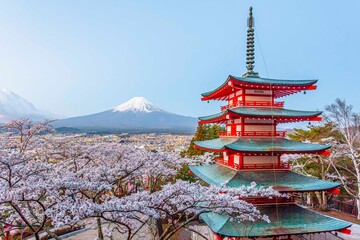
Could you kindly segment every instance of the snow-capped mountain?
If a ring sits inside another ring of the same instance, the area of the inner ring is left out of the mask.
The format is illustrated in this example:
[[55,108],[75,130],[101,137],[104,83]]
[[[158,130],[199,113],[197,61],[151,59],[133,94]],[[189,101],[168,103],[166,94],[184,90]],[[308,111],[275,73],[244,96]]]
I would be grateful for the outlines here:
[[134,97],[128,101],[109,110],[89,115],[69,118],[56,121],[53,125],[59,130],[74,131],[97,132],[134,132],[138,133],[151,132],[161,132],[184,133],[194,133],[197,126],[197,119],[192,117],[183,116],[165,111],[150,102],[143,97]]
[[36,120],[42,120],[51,114],[44,111],[38,109],[31,103],[22,97],[11,91],[6,89],[0,89],[0,123],[4,123],[17,118],[24,117],[30,118]]
[[143,97],[134,97],[128,101],[113,108],[113,112],[124,112],[128,111],[139,112],[146,112],[146,113],[159,111],[160,112],[164,111]]

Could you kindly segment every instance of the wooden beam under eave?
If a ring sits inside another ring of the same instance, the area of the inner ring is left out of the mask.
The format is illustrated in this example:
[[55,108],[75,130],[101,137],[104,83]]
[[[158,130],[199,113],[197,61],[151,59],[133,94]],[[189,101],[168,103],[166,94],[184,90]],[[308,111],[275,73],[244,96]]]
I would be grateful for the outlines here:
[[314,117],[310,118],[310,121],[321,121],[322,119],[322,117]]
[[317,88],[317,86],[315,85],[310,85],[312,86],[308,86],[304,89],[307,90],[316,90]]

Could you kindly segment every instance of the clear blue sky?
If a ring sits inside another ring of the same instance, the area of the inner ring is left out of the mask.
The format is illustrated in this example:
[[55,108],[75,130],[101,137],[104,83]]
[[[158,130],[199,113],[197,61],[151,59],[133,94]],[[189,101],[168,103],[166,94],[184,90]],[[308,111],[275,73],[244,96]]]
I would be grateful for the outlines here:
[[[355,111],[360,111],[360,13],[360,1],[317,1],[311,0],[287,1],[252,1],[170,0],[156,1],[137,0],[118,1],[0,1],[0,88],[7,88],[24,97],[38,107],[66,116],[83,115],[109,109],[135,96],[142,96],[166,110],[185,115],[196,116],[211,114],[219,111],[219,103],[200,102],[200,93],[212,90],[224,82],[229,74],[241,75],[245,72],[246,24],[249,6],[253,5],[257,31],[271,78],[298,79],[319,78],[318,90],[285,98],[287,108],[315,110],[321,109],[338,97],[344,98],[355,107]],[[255,68],[263,78],[267,75],[256,38],[256,59]]]

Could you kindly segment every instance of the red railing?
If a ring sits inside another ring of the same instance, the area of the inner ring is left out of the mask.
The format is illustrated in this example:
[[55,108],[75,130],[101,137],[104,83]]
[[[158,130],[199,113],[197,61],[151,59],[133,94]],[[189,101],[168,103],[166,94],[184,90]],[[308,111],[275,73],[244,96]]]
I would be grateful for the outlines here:
[[216,163],[229,167],[233,169],[238,170],[240,169],[240,165],[235,163],[229,163],[229,161],[225,161],[224,159],[218,158],[214,161],[216,161]]
[[250,197],[242,198],[247,202],[253,204],[268,204],[277,203],[275,204],[284,203],[293,203],[295,200],[296,199],[292,196],[288,198],[287,197],[283,197],[277,198],[278,197],[268,198],[260,198],[262,197],[255,198],[257,197],[249,198]]
[[235,132],[229,132],[225,131],[223,132],[219,132],[219,136],[222,137],[232,137],[241,136],[241,132],[237,132],[233,133]]
[[239,164],[234,163],[230,163],[230,162],[220,158],[216,158],[216,163],[229,167],[236,170],[244,169],[242,170],[263,169],[290,169],[290,164],[288,163],[280,163],[280,165],[278,164],[270,163],[252,164],[243,164],[243,166],[241,168]]
[[269,131],[245,131],[243,135],[243,136],[247,136],[262,137],[285,137],[286,131],[275,131],[277,132]]
[[284,107],[284,101],[280,102],[274,102],[274,104],[271,103],[273,102],[267,101],[249,101],[241,102],[243,101],[239,101],[223,106],[221,106],[221,111],[225,111],[228,108],[234,108],[242,106],[260,107],[271,107],[269,106],[281,108]]
[[235,137],[239,136],[254,137],[285,137],[286,133],[286,131],[275,131],[277,132],[269,131],[244,131],[243,135],[241,132],[241,131],[234,132],[230,132],[224,131],[226,132],[219,132],[219,136],[224,137]]
[[243,169],[290,169],[290,164],[288,163],[280,163],[280,165],[271,163],[264,163],[260,164],[245,164],[243,165]]

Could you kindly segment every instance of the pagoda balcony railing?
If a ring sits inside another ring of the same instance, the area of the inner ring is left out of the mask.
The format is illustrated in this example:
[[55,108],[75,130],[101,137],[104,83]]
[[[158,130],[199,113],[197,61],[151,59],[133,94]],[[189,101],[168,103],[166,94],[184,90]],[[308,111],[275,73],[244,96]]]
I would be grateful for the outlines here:
[[243,169],[290,169],[290,164],[288,163],[280,163],[280,165],[278,164],[269,163],[263,164],[264,163],[260,164],[245,164],[243,165]]
[[284,101],[280,102],[275,102],[273,103],[269,101],[244,101],[246,102],[240,101],[239,101],[223,106],[221,106],[221,111],[224,111],[229,108],[234,108],[242,106],[257,107],[275,107],[280,108],[284,107]]
[[271,131],[244,131],[243,133],[240,131],[233,132],[229,132],[225,131],[226,132],[219,132],[219,136],[222,137],[238,137],[242,136],[247,137],[285,137],[286,133],[286,131],[275,131],[277,132]]
[[214,161],[216,161],[216,163],[224,166],[229,167],[236,170],[253,170],[258,169],[262,170],[271,169],[290,169],[290,164],[288,163],[279,163],[281,164],[273,163],[269,163],[249,164],[243,164],[241,167],[240,165],[236,163],[232,163],[229,161],[225,161],[224,159],[218,158]]
[[290,197],[282,197],[278,198],[274,197],[275,198],[268,198],[254,197],[250,197],[242,198],[247,202],[253,204],[272,204],[287,203],[291,203],[295,202],[295,198],[292,196],[288,196]]

